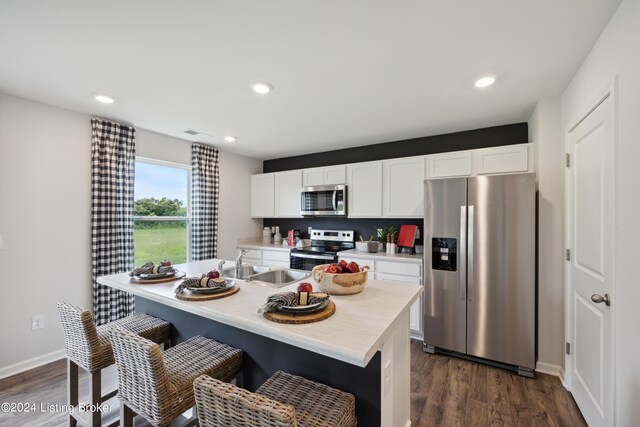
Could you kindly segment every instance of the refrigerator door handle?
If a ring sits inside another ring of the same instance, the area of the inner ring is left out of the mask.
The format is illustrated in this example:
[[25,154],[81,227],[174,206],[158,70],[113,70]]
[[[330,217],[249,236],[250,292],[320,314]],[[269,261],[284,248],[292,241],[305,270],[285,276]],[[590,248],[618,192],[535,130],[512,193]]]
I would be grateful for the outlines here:
[[474,283],[474,206],[469,204],[468,211],[468,235],[467,239],[468,247],[467,252],[468,256],[467,261],[467,301],[473,301]]
[[467,246],[466,242],[467,236],[467,206],[461,206],[460,211],[460,238],[458,248],[458,254],[460,270],[459,289],[459,300],[466,300],[467,296],[466,284],[467,280],[466,269],[467,271],[467,259],[466,252]]

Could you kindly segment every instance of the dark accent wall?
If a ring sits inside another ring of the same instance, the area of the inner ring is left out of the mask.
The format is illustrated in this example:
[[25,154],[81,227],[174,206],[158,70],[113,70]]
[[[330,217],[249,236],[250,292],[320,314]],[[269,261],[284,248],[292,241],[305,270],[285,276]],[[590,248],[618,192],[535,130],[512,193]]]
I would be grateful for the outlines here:
[[[528,142],[528,123],[512,124],[459,132],[363,146],[285,158],[266,160],[263,164],[264,173],[352,163],[432,154],[517,144]],[[421,238],[423,234],[423,219],[366,219],[322,217],[316,218],[281,219],[275,218],[263,220],[264,226],[279,226],[284,237],[288,229],[300,229],[303,237],[307,237],[307,227],[351,230],[356,230],[356,240],[361,234],[365,240],[375,233],[375,227],[395,226],[398,230],[402,224],[414,224],[419,226]],[[421,245],[423,240],[419,238],[416,244]]]
[[266,173],[325,166],[415,156],[507,145],[519,144],[528,142],[528,127],[527,123],[512,124],[439,135],[423,137],[411,139],[349,148],[291,157],[263,161],[263,172]]

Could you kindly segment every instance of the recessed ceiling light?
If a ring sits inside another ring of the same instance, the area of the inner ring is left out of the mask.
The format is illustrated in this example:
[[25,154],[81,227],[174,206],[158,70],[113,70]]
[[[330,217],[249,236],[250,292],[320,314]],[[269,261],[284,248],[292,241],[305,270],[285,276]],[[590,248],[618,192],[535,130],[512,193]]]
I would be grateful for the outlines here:
[[107,104],[111,104],[115,102],[115,98],[112,97],[108,95],[102,94],[96,94],[94,97],[96,101]]
[[475,86],[479,88],[484,88],[490,86],[495,82],[495,78],[490,76],[488,77],[484,77],[479,79],[475,82]]
[[224,139],[225,141],[231,143],[236,141],[238,139],[234,136],[228,135],[224,137]]
[[267,82],[261,81],[257,82],[255,82],[250,85],[253,91],[259,94],[267,94],[273,90],[273,85]]

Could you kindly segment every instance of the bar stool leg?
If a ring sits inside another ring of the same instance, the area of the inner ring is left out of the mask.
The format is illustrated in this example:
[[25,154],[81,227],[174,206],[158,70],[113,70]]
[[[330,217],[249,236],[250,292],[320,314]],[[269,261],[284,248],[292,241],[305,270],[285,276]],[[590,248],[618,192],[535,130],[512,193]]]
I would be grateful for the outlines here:
[[[69,358],[67,358],[67,378],[68,404],[76,409],[78,405],[79,401],[79,392],[78,365],[73,361]],[[69,420],[69,427],[77,427],[77,421],[73,414],[68,414]]]
[[[99,371],[90,375],[90,404],[95,408],[100,407],[102,394],[101,391],[101,369]],[[91,412],[90,419],[91,420],[90,427],[97,427],[101,426],[101,412],[98,410],[94,410],[96,411]]]
[[127,406],[126,404],[122,403],[121,402],[120,409],[120,427],[133,427],[133,420],[135,415],[132,409]]

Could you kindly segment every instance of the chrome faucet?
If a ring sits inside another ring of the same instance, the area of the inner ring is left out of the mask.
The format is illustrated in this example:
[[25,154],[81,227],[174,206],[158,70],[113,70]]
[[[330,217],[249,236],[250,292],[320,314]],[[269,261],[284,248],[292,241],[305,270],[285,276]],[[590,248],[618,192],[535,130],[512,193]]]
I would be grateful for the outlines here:
[[239,279],[242,279],[242,257],[249,251],[246,249],[241,249],[235,261],[235,277]]
[[219,272],[221,272],[226,261],[225,260],[221,260],[219,263],[217,268]]

